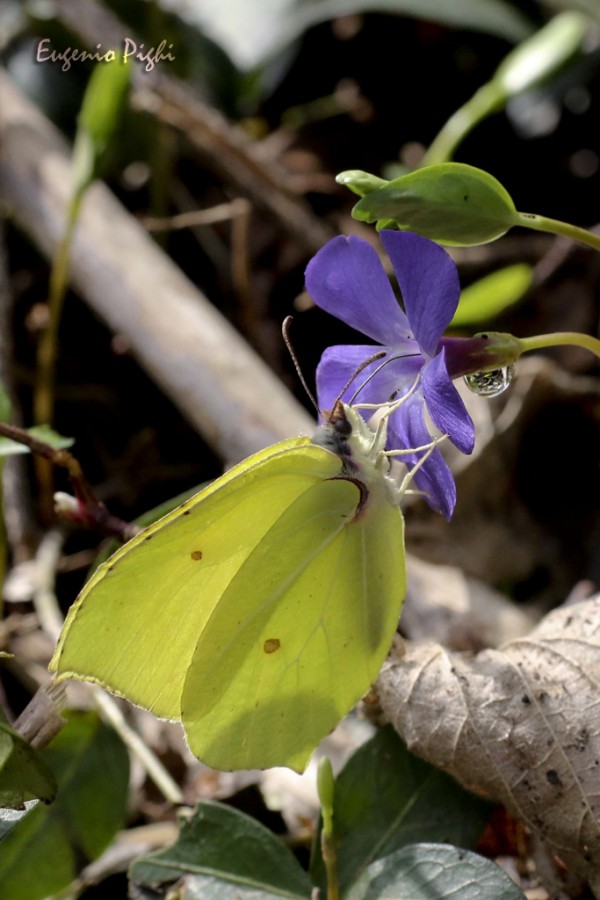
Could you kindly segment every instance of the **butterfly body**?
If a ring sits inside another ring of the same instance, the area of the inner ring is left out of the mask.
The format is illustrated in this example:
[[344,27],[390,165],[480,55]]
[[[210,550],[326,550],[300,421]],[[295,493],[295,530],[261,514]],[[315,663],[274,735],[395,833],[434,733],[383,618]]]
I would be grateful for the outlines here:
[[68,616],[50,668],[61,678],[73,677],[93,681],[164,718],[182,720],[191,751],[209,765],[223,769],[260,768],[284,764],[301,771],[319,740],[350,710],[374,680],[392,640],[404,594],[403,521],[381,446],[373,447],[373,433],[354,410],[339,403],[312,442],[307,437],[281,442],[249,458],[119,549],[89,580]]

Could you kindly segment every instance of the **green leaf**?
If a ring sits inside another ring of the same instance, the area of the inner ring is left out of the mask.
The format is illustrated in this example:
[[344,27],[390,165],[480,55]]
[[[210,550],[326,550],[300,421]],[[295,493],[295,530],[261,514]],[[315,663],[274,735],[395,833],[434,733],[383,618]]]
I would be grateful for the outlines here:
[[392,181],[386,185],[367,194],[353,207],[352,216],[358,220],[372,223],[382,219],[393,220],[399,229],[412,231],[447,245],[465,246],[490,242],[505,234],[513,225],[519,224],[518,214],[511,197],[499,181],[483,170],[461,163],[443,163],[422,168]]
[[532,268],[528,264],[518,263],[498,270],[470,285],[462,291],[458,307],[450,325],[454,327],[462,327],[487,323],[518,301],[528,292],[532,282]]
[[347,170],[337,175],[335,179],[337,183],[345,186],[354,193],[362,197],[388,184],[388,181],[361,170]]
[[[64,437],[60,435],[47,425],[41,425],[32,427],[26,430],[29,435],[43,442],[48,444],[55,449],[64,449],[71,446],[75,443],[73,438]],[[3,457],[31,453],[30,448],[25,445],[4,436],[0,436],[0,458]]]
[[[372,862],[410,843],[421,840],[452,842],[465,847],[474,847],[489,816],[490,806],[464,790],[450,777],[410,754],[392,728],[388,726],[381,729],[353,755],[337,778],[335,785],[334,830],[339,881],[342,894],[367,868]],[[314,845],[311,872],[315,884],[324,885],[324,873],[317,834]]]
[[10,831],[38,805],[38,800],[25,801],[22,809],[16,809],[0,808],[0,841],[2,841]]
[[[56,797],[56,785],[52,772],[47,763],[23,738],[6,723],[0,722],[0,807],[16,809],[21,809],[26,801],[39,799],[48,804]],[[0,835],[2,830],[0,825]]]
[[320,802],[324,833],[328,836],[332,835],[333,831],[333,822],[335,787],[335,782],[332,765],[328,757],[324,755],[319,762],[317,774],[317,789]]
[[38,900],[58,892],[71,882],[76,874],[80,855],[89,860],[95,858],[105,849],[124,822],[126,808],[129,773],[128,753],[114,731],[103,724],[94,713],[70,713],[68,724],[56,737],[42,755],[53,771],[58,785],[56,800],[49,806],[38,805],[10,831],[2,842],[0,852],[0,897],[9,897],[13,900]]
[[209,897],[213,900],[263,898],[309,898],[311,893],[310,881],[292,854],[273,833],[245,814],[221,804],[205,801],[198,805],[193,817],[183,823],[178,841],[171,847],[137,860],[130,869],[130,878],[137,885],[158,889],[188,875],[186,885],[192,892],[189,896]]
[[524,900],[525,896],[505,871],[489,860],[453,846],[429,843],[421,843],[407,846],[372,864],[347,894],[345,900],[407,900],[441,900],[453,897],[468,900]]
[[421,20],[433,21],[452,27],[465,28],[497,35],[513,42],[523,40],[533,29],[530,21],[520,12],[504,0],[453,0],[447,3],[436,0],[319,0],[315,2],[301,2],[290,0],[228,0],[228,3],[190,5],[189,17],[226,50],[239,67],[246,69],[263,63],[267,57],[279,52],[302,35],[309,28],[344,15],[374,13],[411,16]]
[[0,422],[9,422],[11,413],[11,405],[9,396],[0,381]]
[[514,95],[539,87],[556,75],[581,52],[584,40],[589,30],[589,19],[575,12],[569,12],[557,16],[506,56],[490,80],[479,87],[472,97],[452,114],[430,145],[422,162],[422,166],[444,163],[452,159],[458,146],[475,126],[492,113],[500,111]]
[[99,173],[109,144],[117,127],[122,110],[125,104],[130,78],[131,65],[123,60],[122,50],[116,50],[114,60],[96,64],[88,83],[79,116],[77,132],[74,145],[73,160],[75,172],[76,194],[81,193]]
[[555,16],[550,22],[508,54],[495,72],[492,81],[499,89],[506,99],[524,91],[534,88],[555,75],[581,48],[590,28],[589,17],[572,10]]

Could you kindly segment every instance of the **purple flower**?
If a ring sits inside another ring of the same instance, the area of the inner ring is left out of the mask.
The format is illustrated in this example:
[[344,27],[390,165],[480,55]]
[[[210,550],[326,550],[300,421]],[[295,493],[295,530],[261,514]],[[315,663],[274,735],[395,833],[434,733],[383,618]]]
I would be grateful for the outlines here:
[[[388,449],[407,449],[424,445],[431,440],[425,417],[426,409],[435,426],[450,439],[462,453],[471,453],[474,443],[474,425],[451,378],[477,370],[483,355],[482,338],[441,338],[458,305],[460,290],[456,267],[446,251],[433,241],[413,233],[383,230],[380,236],[391,261],[401,291],[405,312],[399,304],[374,247],[358,237],[337,237],[328,242],[309,263],[306,272],[307,290],[317,305],[381,345],[334,346],[325,350],[317,370],[317,390],[320,409],[330,409],[338,398],[359,403],[384,403],[406,394],[420,375],[417,387],[408,399],[391,414],[388,423]],[[454,479],[441,453],[436,449],[415,476],[415,482],[433,508],[450,518],[456,498]],[[356,372],[379,348],[385,356],[369,363],[353,378]],[[411,466],[417,462],[419,454],[402,457]]]

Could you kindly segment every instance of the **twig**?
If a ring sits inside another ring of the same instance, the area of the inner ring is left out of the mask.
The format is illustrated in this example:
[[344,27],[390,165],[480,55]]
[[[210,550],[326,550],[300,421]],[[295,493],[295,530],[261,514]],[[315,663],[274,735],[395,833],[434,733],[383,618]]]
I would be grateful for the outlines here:
[[57,512],[62,519],[124,541],[128,540],[140,531],[139,527],[112,515],[96,497],[76,457],[67,450],[55,448],[19,427],[0,422],[0,434],[28,447],[36,455],[48,461],[54,466],[66,469],[69,475],[74,489],[75,497],[60,493],[55,496]]
[[[185,85],[170,74],[155,68],[151,73],[134,64],[134,104],[181,131],[202,153],[209,166],[257,206],[267,211],[301,248],[314,254],[334,233],[316,217],[305,202],[291,193],[289,186],[289,176],[272,160],[266,165],[258,158],[251,140],[238,128],[229,123],[221,113],[204,102]],[[133,37],[131,30],[103,6],[92,0],[81,0],[76,5],[70,0],[56,0],[55,7],[60,21],[92,48],[100,42],[106,46],[123,46],[125,36]]]
[[213,224],[234,219],[238,217],[247,216],[249,207],[247,201],[238,198],[230,202],[219,204],[209,209],[195,210],[177,214],[167,217],[144,217],[140,219],[142,225],[150,231],[172,231]]
[[[140,761],[148,775],[169,802],[180,805],[183,801],[182,792],[155,754],[146,746],[140,737],[127,723],[115,700],[96,685],[87,685],[88,689],[103,719],[109,722],[125,743]],[[62,540],[58,532],[52,532],[41,546],[36,560],[38,567],[33,601],[42,629],[46,631],[56,640],[62,628],[63,622],[54,589],[54,581]],[[62,685],[52,682],[49,686],[38,690],[16,723],[17,730],[37,747],[45,746],[66,722],[58,716],[58,709],[64,698]]]
[[[6,459],[1,467],[0,494],[3,500],[2,507],[7,540],[15,563],[32,557],[37,540],[37,536],[31,513],[31,500],[22,457],[12,457]],[[20,423],[21,413],[14,378],[14,355],[12,320],[12,314],[14,299],[9,279],[4,236],[4,224],[0,218],[0,383],[10,402],[12,420]]]
[[[313,429],[312,420],[275,375],[222,316],[103,185],[96,183],[87,191],[74,240],[70,269],[71,284],[112,329],[125,337],[141,365],[225,461],[233,463],[279,439]],[[0,187],[17,221],[49,258],[53,258],[64,224],[70,196],[71,166],[64,140],[0,70],[0,138],[3,152],[0,161]]]

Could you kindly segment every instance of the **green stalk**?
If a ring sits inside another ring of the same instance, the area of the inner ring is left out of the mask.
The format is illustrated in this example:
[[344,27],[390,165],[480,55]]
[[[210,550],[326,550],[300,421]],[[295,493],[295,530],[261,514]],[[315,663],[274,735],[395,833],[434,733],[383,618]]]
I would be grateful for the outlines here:
[[335,844],[335,837],[333,821],[334,811],[335,780],[331,763],[328,757],[321,757],[317,772],[317,786],[321,807],[322,824],[321,835],[321,852],[326,872],[327,888],[326,900],[340,900],[340,895],[337,868],[337,858]]
[[524,213],[516,212],[517,219],[513,224],[536,230],[567,237],[585,244],[595,249],[600,251],[600,236],[586,229],[571,224],[536,214]]
[[562,345],[578,346],[591,352],[600,359],[600,340],[589,335],[580,333],[568,332],[562,332],[517,339],[523,352]]
[[84,191],[80,190],[74,195],[69,207],[65,230],[56,252],[50,275],[48,304],[49,312],[48,326],[42,334],[38,347],[37,378],[34,400],[34,420],[36,424],[51,424],[54,412],[55,374],[58,351],[58,335],[68,283],[69,263],[74,232]]
[[502,108],[503,102],[502,96],[494,82],[489,82],[481,87],[464,105],[454,112],[441,129],[429,147],[420,165],[427,166],[447,162],[452,160],[457,147],[472,130],[483,120],[493,113]]

